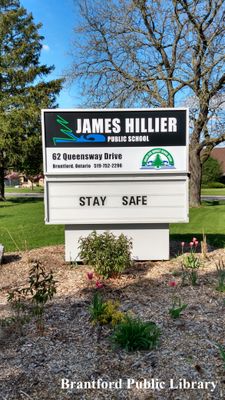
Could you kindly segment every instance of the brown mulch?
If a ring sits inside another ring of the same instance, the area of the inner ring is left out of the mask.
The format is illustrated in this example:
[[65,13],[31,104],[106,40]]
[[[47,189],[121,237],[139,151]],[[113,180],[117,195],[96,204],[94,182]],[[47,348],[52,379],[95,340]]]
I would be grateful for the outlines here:
[[[31,260],[35,258],[41,261],[47,270],[52,270],[57,281],[57,293],[46,307],[44,335],[39,335],[33,320],[24,326],[20,334],[15,324],[0,328],[0,400],[31,400],[103,399],[162,400],[169,399],[192,400],[225,399],[225,369],[217,345],[222,345],[225,349],[224,325],[225,319],[225,293],[221,293],[216,290],[217,279],[216,264],[217,260],[225,259],[225,249],[219,249],[208,252],[206,259],[202,259],[203,266],[199,272],[198,286],[181,286],[181,256],[173,257],[170,261],[146,262],[136,263],[119,278],[105,281],[101,292],[105,299],[119,299],[123,311],[131,311],[137,316],[147,321],[154,321],[161,328],[161,339],[157,349],[150,351],[127,352],[113,347],[110,339],[111,331],[110,327],[103,327],[101,331],[91,324],[88,308],[96,288],[95,281],[87,280],[87,272],[92,270],[89,266],[71,265],[64,262],[64,246],[52,246],[27,252],[6,254],[3,263],[0,267],[0,320],[10,316],[12,312],[7,301],[7,293],[14,288],[27,286],[27,281]],[[180,319],[172,320],[168,313],[174,294],[178,295],[188,306]],[[96,388],[84,388],[84,382],[91,382],[97,385],[98,380],[105,383],[114,382],[112,389]],[[182,386],[185,380],[191,382],[204,387],[189,389]],[[62,388],[62,378],[76,383],[73,388]],[[164,383],[163,389],[155,389],[150,386]],[[206,389],[206,382],[214,382],[216,386],[213,393],[211,383]],[[174,279],[178,285],[174,288],[167,284]],[[176,255],[177,243],[172,243],[173,251]],[[130,390],[127,384],[129,379],[133,379]]]

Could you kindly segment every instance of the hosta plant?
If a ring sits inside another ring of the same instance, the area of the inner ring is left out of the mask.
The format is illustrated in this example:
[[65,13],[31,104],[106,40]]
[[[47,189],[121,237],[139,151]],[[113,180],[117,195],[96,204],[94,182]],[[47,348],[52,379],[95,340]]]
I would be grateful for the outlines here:
[[128,351],[145,350],[150,350],[156,347],[159,341],[160,334],[160,330],[158,326],[153,322],[145,322],[137,318],[126,315],[123,321],[116,325],[112,338],[113,343]]

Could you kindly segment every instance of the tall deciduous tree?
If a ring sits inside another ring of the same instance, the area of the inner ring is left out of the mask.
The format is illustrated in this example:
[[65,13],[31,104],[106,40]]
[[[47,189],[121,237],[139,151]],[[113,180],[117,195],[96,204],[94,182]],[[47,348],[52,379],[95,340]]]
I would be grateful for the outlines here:
[[34,142],[41,138],[40,115],[40,108],[54,107],[56,96],[60,91],[62,84],[62,80],[60,79],[49,81],[46,79],[53,69],[52,66],[41,65],[39,60],[42,47],[42,42],[43,38],[38,31],[42,24],[34,24],[32,15],[27,13],[26,9],[21,6],[19,0],[0,0],[0,199],[4,199],[4,173],[7,166],[19,165],[26,149],[25,143],[29,138],[29,144],[34,136]]
[[[111,106],[149,106],[172,107],[177,106],[186,98],[194,97],[197,107],[191,115],[190,156],[190,205],[195,206],[200,206],[200,193],[202,164],[208,157],[213,147],[225,140],[224,126],[218,131],[209,129],[223,119],[224,88],[225,78],[225,26],[224,22],[225,8],[225,1],[219,0],[107,0],[103,2],[98,0],[82,0],[80,4],[82,19],[77,31],[79,35],[75,47],[73,65],[69,74],[71,80],[80,80],[87,105],[104,107]],[[220,111],[217,116],[218,107]]]

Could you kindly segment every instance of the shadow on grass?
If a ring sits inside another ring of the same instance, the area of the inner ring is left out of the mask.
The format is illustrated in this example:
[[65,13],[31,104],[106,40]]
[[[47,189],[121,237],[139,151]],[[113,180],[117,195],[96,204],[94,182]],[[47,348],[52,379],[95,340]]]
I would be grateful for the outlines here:
[[[38,203],[43,202],[43,198],[27,197],[14,197],[6,199],[8,200],[7,201],[13,204],[11,206],[19,204]],[[7,207],[10,207],[10,205],[7,205]]]
[[201,205],[204,206],[221,206],[225,205],[225,200],[221,200],[215,199],[213,200],[205,200],[201,202]]
[[219,204],[221,203],[217,200],[212,200],[214,201],[209,201],[205,202],[207,206],[215,206],[222,205],[224,204]]

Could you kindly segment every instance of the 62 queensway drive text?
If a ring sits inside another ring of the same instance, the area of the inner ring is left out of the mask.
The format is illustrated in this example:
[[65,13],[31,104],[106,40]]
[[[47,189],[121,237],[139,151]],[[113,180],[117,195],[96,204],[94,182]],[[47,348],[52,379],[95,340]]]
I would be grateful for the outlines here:
[[57,152],[59,153],[53,153],[52,155],[52,159],[55,160],[62,160],[66,161],[79,160],[99,160],[97,161],[106,160],[122,160],[122,154],[120,153],[106,153],[108,152],[102,153],[83,153],[85,154],[70,153],[62,152],[64,153]]

